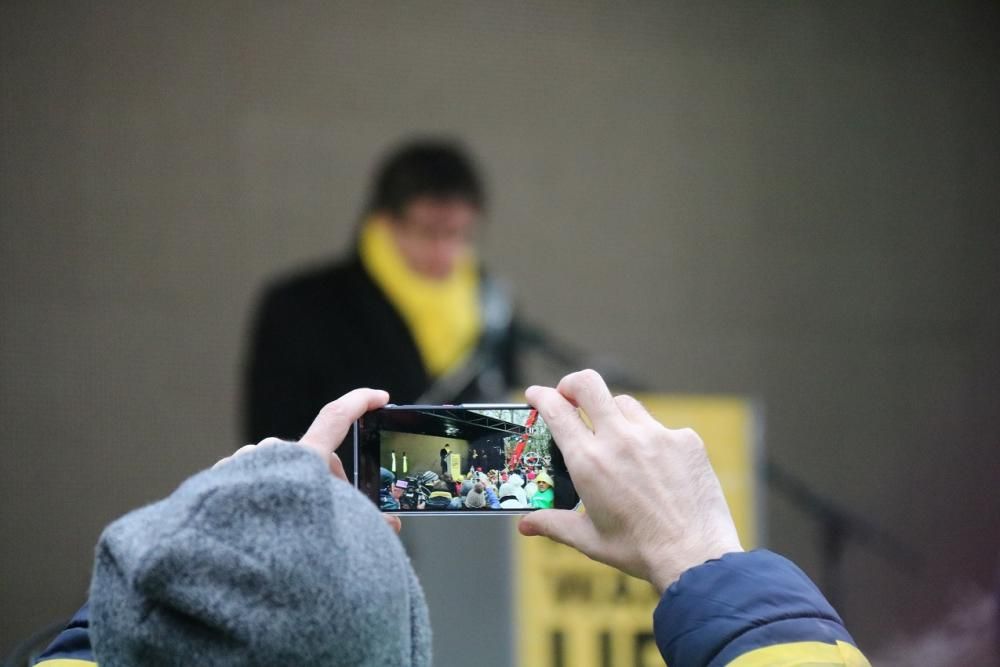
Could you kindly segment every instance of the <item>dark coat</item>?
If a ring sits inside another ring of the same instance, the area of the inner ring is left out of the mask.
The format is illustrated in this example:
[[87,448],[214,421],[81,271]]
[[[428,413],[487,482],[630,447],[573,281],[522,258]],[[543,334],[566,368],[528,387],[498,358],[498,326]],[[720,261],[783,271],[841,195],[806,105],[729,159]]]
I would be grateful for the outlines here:
[[[270,436],[298,440],[324,404],[359,386],[386,389],[396,405],[415,402],[432,383],[411,333],[399,313],[367,273],[356,253],[344,260],[277,281],[266,288],[254,316],[243,390],[243,435],[246,442],[255,442]],[[514,326],[513,322],[490,343],[491,365],[499,371],[508,389],[516,385],[514,357]],[[483,396],[475,384],[470,384],[448,400],[452,402],[508,401],[506,395]],[[348,470],[353,468],[353,452],[343,447],[339,452]]]

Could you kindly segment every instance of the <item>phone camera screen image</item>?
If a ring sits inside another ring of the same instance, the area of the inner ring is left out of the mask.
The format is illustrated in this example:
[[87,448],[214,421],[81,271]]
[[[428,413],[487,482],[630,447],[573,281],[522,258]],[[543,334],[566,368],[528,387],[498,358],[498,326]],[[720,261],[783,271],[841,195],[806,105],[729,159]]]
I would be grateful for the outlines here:
[[358,486],[383,511],[396,513],[495,512],[522,513],[536,509],[574,509],[580,502],[561,455],[544,421],[535,409],[525,406],[391,406],[365,415],[355,426],[359,473]]

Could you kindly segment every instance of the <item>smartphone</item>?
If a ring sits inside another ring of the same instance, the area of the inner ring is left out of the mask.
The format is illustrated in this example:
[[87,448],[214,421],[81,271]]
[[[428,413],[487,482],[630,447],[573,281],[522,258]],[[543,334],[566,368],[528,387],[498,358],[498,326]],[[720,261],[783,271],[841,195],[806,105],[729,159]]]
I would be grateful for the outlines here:
[[580,503],[562,456],[545,423],[535,408],[521,404],[465,404],[461,405],[391,405],[364,415],[354,426],[355,486],[385,512],[426,515],[499,515],[529,512],[541,508],[575,509]]

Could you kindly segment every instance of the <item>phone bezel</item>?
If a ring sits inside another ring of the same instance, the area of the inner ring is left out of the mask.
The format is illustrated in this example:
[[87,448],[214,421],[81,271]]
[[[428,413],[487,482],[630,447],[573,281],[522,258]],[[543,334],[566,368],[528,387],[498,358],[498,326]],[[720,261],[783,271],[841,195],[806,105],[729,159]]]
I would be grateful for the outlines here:
[[[538,510],[530,508],[508,509],[492,509],[472,510],[468,509],[456,510],[410,510],[388,511],[378,508],[381,513],[394,515],[399,517],[432,516],[487,516],[506,517],[530,514]],[[433,410],[449,410],[464,409],[473,410],[512,409],[531,410],[535,407],[524,403],[466,403],[462,404],[409,404],[401,405],[389,404],[380,409],[396,411]],[[362,488],[360,481],[360,471],[368,461],[362,458],[360,446],[360,433],[362,420],[372,413],[368,413],[360,419],[355,421],[353,428],[354,474],[354,487],[370,500],[369,487]],[[579,500],[574,510],[582,510],[582,504]]]

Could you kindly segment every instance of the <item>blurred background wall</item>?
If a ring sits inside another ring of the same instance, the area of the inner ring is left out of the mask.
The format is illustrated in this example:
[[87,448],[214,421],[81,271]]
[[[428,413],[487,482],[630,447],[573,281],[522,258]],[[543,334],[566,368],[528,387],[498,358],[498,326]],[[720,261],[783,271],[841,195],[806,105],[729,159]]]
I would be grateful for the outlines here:
[[[483,255],[517,290],[522,313],[570,342],[607,355],[660,391],[745,393],[764,401],[769,455],[816,489],[903,538],[925,558],[921,573],[912,577],[857,543],[845,553],[846,590],[840,609],[863,648],[873,648],[898,631],[924,627],[970,588],[992,586],[1000,549],[1000,186],[1000,7],[986,2],[508,3],[415,3],[3,3],[0,13],[0,503],[0,654],[35,627],[70,613],[85,596],[95,539],[108,520],[169,490],[237,445],[237,395],[248,315],[261,284],[273,274],[331,257],[346,247],[376,155],[412,132],[444,132],[466,139],[489,173],[494,202]],[[817,524],[779,494],[768,494],[769,544],[817,575],[820,553]],[[435,623],[466,610],[435,611]]]

